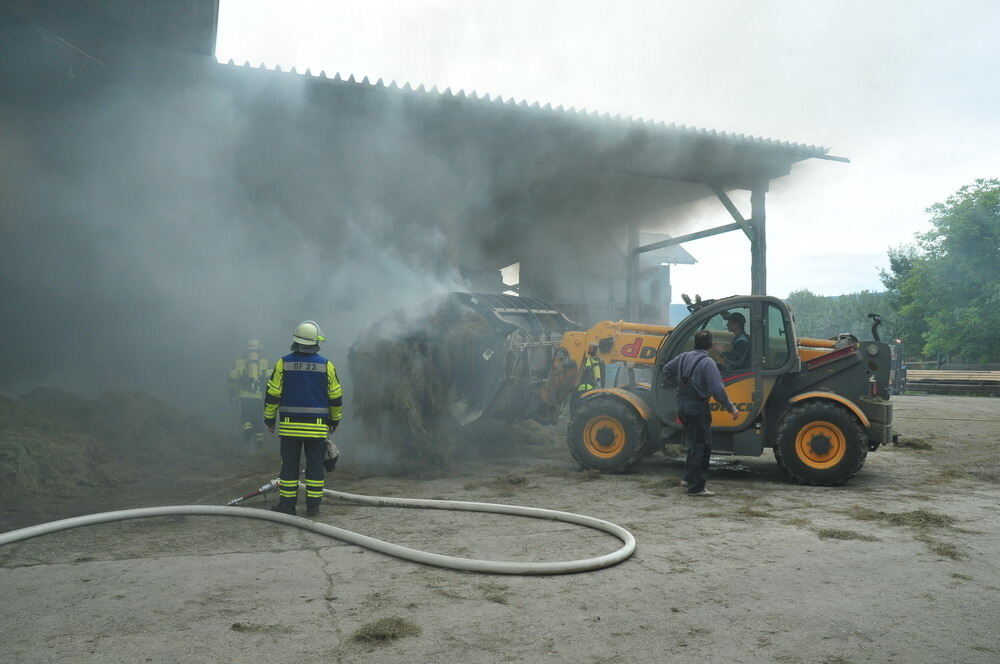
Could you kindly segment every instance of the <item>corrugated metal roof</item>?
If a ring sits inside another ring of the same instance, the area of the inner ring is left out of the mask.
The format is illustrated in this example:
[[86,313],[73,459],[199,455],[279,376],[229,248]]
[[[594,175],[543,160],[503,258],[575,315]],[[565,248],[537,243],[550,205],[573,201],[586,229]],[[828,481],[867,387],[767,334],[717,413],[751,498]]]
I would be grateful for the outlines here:
[[[463,90],[454,91],[449,87],[442,91],[435,86],[428,89],[422,83],[416,87],[407,82],[400,86],[394,79],[387,84],[380,78],[372,83],[367,75],[359,82],[353,74],[344,79],[338,71],[331,79],[324,70],[314,76],[309,68],[300,75],[341,84],[354,85],[414,94],[452,98],[472,103],[519,109],[529,112],[552,114],[580,119],[640,127],[650,131],[679,136],[713,140],[720,143],[768,148],[794,154],[803,158],[825,157],[830,149],[825,147],[720,131],[637,117],[616,115],[572,107],[567,108],[523,100],[486,93],[481,95],[474,90],[467,93]],[[279,64],[269,70],[264,63],[255,68],[247,60],[241,67],[231,59],[224,65],[294,75],[299,75],[295,66],[285,73]]]

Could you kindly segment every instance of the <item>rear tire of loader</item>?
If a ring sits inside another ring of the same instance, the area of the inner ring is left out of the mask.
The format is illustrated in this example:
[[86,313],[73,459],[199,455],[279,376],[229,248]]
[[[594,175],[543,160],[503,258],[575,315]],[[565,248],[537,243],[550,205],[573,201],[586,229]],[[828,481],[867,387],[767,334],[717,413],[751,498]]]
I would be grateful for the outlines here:
[[802,405],[793,407],[785,413],[781,420],[774,449],[775,458],[784,471],[793,479],[802,484],[822,486],[835,486],[843,484],[857,473],[863,465],[868,451],[866,436],[857,419],[845,408],[834,403],[821,401],[808,401]]
[[624,473],[644,455],[647,437],[644,423],[634,408],[628,403],[617,397],[601,395],[584,400],[571,420],[567,432],[567,442],[572,456],[583,469],[595,469],[605,473]]

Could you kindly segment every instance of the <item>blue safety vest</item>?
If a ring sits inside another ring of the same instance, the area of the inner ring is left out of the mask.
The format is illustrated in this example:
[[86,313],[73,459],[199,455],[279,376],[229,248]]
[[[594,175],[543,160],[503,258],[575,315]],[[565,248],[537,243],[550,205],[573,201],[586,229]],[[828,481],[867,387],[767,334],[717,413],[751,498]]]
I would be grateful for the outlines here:
[[309,354],[293,352],[283,357],[283,386],[279,410],[281,416],[290,415],[329,418],[329,407],[327,367],[329,360],[318,354]]

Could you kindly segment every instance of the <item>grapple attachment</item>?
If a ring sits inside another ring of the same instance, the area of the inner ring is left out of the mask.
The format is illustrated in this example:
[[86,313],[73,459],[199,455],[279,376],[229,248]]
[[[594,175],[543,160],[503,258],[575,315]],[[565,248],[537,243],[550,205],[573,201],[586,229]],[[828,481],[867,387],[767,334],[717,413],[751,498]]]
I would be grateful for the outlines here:
[[462,366],[453,366],[453,388],[449,397],[448,410],[459,423],[466,424],[482,417],[498,418],[513,421],[524,419],[539,410],[538,391],[552,369],[564,332],[579,329],[577,324],[543,301],[529,297],[468,293],[454,293],[449,296],[483,322],[482,332],[469,340],[475,350],[467,355],[468,361]]
[[541,405],[538,390],[551,371],[564,333],[579,327],[559,311],[537,299],[518,296],[454,292],[407,310],[396,310],[362,333],[348,358],[355,378],[355,407],[362,418],[372,421],[389,416],[404,428],[421,434],[445,425],[443,418],[465,425],[482,418],[500,418],[512,423],[536,415]]

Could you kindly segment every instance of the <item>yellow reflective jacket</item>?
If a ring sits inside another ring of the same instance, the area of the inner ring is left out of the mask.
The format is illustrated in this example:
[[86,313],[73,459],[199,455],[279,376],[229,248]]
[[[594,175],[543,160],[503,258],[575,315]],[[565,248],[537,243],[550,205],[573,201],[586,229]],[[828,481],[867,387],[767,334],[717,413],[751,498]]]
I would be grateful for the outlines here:
[[231,397],[262,399],[270,367],[267,358],[255,358],[251,355],[250,357],[242,357],[235,360],[234,367],[229,373],[229,388]]
[[578,387],[578,391],[583,392],[594,389],[603,385],[602,372],[602,367],[603,363],[597,358],[587,355],[584,360],[584,367]]

